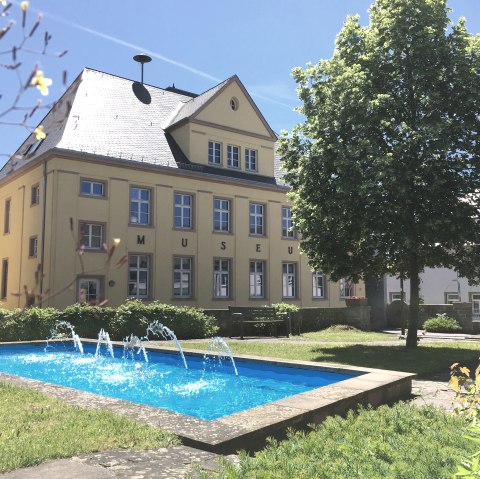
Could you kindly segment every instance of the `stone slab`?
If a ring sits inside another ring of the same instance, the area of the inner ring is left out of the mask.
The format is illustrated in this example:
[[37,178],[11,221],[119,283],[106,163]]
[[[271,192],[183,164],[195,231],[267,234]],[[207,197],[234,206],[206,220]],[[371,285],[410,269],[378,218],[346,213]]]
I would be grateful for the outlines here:
[[173,446],[175,447],[144,451],[128,450],[114,450],[46,462],[38,466],[21,469],[0,475],[1,479],[38,479],[42,478],[55,479],[107,479],[118,478],[141,479],[182,479],[186,477],[195,477],[197,470],[212,470],[217,467],[219,457],[215,454],[182,446]]

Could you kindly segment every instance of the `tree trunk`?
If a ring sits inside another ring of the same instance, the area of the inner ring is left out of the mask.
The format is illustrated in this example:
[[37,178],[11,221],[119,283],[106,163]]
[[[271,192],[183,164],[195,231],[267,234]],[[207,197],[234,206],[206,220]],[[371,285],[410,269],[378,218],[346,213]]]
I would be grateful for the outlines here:
[[419,315],[419,291],[420,283],[418,261],[417,257],[415,254],[410,257],[410,269],[409,273],[410,281],[410,309],[408,329],[406,344],[406,348],[416,348],[418,343],[418,338],[417,334]]

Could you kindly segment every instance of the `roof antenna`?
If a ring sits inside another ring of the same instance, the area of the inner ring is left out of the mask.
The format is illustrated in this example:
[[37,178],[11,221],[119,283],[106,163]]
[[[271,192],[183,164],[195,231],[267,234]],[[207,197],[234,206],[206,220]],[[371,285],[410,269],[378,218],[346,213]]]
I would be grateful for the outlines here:
[[141,81],[142,85],[144,83],[143,79],[144,65],[146,63],[151,62],[152,58],[149,56],[143,53],[136,55],[133,58],[133,60],[139,63],[141,63]]

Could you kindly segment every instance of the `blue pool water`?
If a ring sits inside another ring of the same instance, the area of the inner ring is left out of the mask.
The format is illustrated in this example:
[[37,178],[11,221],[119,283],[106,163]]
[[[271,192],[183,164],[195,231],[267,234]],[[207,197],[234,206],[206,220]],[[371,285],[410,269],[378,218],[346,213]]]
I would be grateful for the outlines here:
[[95,345],[85,344],[83,355],[64,346],[57,346],[45,352],[45,345],[9,345],[0,347],[0,372],[11,374],[69,387],[101,395],[165,409],[207,420],[213,420],[240,411],[347,379],[354,376],[314,370],[237,360],[238,377],[234,375],[230,361],[224,361],[220,365],[217,359],[210,359],[205,362],[202,357],[187,355],[188,370],[184,368],[178,355],[148,351],[149,362],[122,359],[123,348],[114,348],[115,357],[105,356],[95,357]]

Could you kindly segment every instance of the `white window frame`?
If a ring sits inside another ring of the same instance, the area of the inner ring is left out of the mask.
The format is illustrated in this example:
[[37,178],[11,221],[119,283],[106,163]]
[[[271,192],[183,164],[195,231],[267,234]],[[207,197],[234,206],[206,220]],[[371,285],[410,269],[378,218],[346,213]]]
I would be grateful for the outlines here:
[[[402,293],[400,290],[399,292],[395,291],[396,292],[390,292],[389,295],[390,303],[392,303],[394,301],[401,301],[402,299]],[[405,298],[406,294],[404,291],[403,296],[403,301],[405,301]]]
[[38,249],[38,238],[37,236],[33,236],[29,238],[29,247],[28,252],[29,250],[29,258],[35,258],[37,257]]
[[222,144],[219,142],[214,141],[209,139],[208,144],[208,163],[212,165],[221,165],[222,163]]
[[[84,196],[94,197],[101,198],[105,197],[105,193],[106,187],[104,181],[93,180],[89,179],[80,179],[80,194]],[[95,192],[95,187],[100,185],[101,189],[100,193]],[[83,185],[89,185],[88,191],[83,191]]]
[[[214,198],[213,201],[214,210],[213,215],[213,232],[229,233],[231,230],[231,200],[223,198]],[[218,214],[218,220],[215,218]]]
[[[79,221],[79,240],[80,246],[82,246],[87,250],[102,250],[105,239],[105,223],[100,223],[84,221]],[[94,228],[100,228],[100,235],[94,233]],[[97,239],[98,245],[94,243],[94,239]]]
[[292,207],[282,207],[282,238],[289,239],[296,239],[296,233],[293,229]]
[[[147,226],[151,225],[152,211],[151,213],[152,195],[152,190],[149,188],[130,186],[130,205],[129,212],[130,224],[137,225]],[[143,197],[146,192],[147,199]],[[141,211],[146,208],[147,211]],[[146,214],[146,220],[143,218]]]
[[249,298],[265,298],[265,292],[266,262],[261,260],[251,260],[249,266]]
[[245,162],[245,169],[249,171],[257,171],[258,167],[258,151],[254,149],[249,148],[245,148],[245,154],[244,152]]
[[445,304],[450,304],[458,302],[460,302],[460,297],[458,292],[445,292]]
[[219,258],[214,258],[213,265],[213,298],[220,298],[225,299],[231,297],[231,277],[232,279],[231,270],[231,259]]
[[355,285],[352,281],[348,281],[344,278],[341,278],[339,282],[339,289],[340,299],[343,299],[348,298],[355,295]]
[[265,236],[265,205],[260,203],[249,203],[249,231],[250,235],[257,236]]
[[[150,292],[150,281],[151,259],[150,255],[146,254],[129,254],[128,259],[128,296],[142,299],[149,298]],[[140,285],[144,285],[145,293],[139,293],[140,289]],[[134,295],[131,291],[131,286],[134,285],[135,291]],[[142,261],[146,260],[146,266],[141,266]],[[145,276],[145,282],[141,282],[141,276]],[[136,276],[132,281],[132,272]],[[136,264],[132,265],[133,259],[134,259]]]
[[282,265],[282,298],[288,298],[292,299],[297,297],[297,263],[291,262],[283,262]]
[[227,166],[230,168],[240,169],[240,148],[239,146],[231,145],[227,145]]
[[[173,256],[173,282],[172,289],[174,298],[193,298],[193,258],[190,256]],[[178,282],[179,288],[174,287]],[[178,265],[175,263],[179,261]]]
[[470,299],[472,303],[472,319],[476,320],[480,320],[480,292],[476,293],[470,293]]
[[[81,277],[77,279],[77,300],[79,303],[92,304],[97,304],[100,302],[101,292],[101,284],[102,282],[100,278]],[[92,301],[90,298],[91,295],[90,286],[94,284],[95,292],[95,299]],[[82,289],[86,291],[82,294]]]
[[326,298],[326,278],[324,274],[320,272],[312,272],[312,297],[316,299],[322,299]]
[[[179,193],[174,193],[174,228],[179,229],[189,230],[193,229],[193,195],[189,194]],[[187,220],[190,225],[184,225]],[[185,200],[189,197],[189,204]],[[177,224],[177,218],[179,221],[180,225]]]

